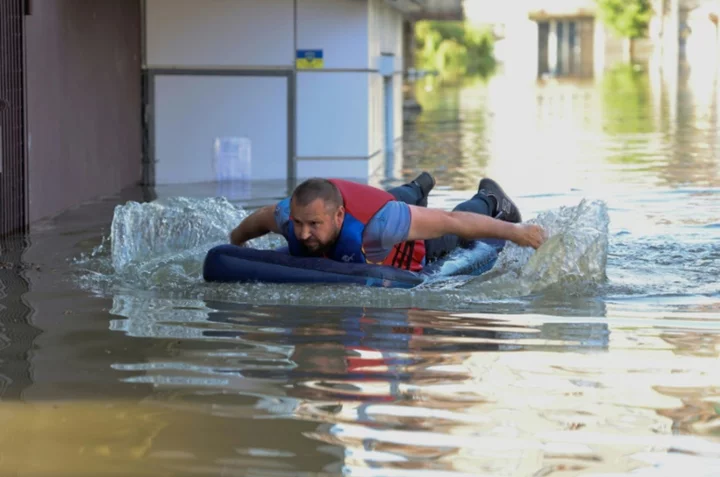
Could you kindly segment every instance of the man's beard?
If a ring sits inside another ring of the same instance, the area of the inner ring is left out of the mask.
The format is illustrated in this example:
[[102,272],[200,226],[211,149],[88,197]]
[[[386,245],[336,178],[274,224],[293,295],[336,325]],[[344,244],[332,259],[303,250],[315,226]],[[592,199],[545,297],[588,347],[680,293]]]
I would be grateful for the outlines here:
[[326,244],[318,243],[316,241],[316,247],[312,248],[308,247],[305,243],[301,242],[300,245],[304,250],[306,255],[319,257],[323,256],[334,248],[334,243],[330,243]]
[[311,256],[321,257],[326,255],[330,253],[335,247],[338,235],[338,230],[337,227],[334,231],[333,236],[336,237],[327,243],[316,242],[316,248],[312,249],[307,246],[304,242],[300,242],[301,247],[304,249],[306,255]]

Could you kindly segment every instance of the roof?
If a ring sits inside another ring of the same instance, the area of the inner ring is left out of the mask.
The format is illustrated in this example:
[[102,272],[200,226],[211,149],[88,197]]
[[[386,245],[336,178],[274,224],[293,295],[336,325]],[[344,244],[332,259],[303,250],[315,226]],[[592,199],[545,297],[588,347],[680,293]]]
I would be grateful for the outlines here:
[[460,21],[464,19],[464,15],[463,0],[384,0],[385,3],[403,12],[408,19],[413,20],[451,20]]

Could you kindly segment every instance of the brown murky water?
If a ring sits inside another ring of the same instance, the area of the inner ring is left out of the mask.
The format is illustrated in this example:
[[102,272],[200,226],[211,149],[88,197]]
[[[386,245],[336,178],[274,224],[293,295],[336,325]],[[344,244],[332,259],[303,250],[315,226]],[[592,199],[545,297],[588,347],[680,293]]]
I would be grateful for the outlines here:
[[[521,294],[511,287],[488,294],[481,283],[409,292],[318,287],[214,286],[198,283],[192,259],[162,265],[149,280],[139,263],[136,275],[114,274],[107,242],[115,204],[144,199],[141,190],[85,205],[35,227],[30,243],[5,243],[0,279],[0,445],[0,476],[123,476],[458,475],[538,476],[603,475],[720,475],[720,161],[719,94],[715,76],[684,73],[676,78],[619,69],[594,82],[556,81],[527,86],[499,76],[487,82],[469,80],[460,85],[416,84],[423,112],[407,118],[403,166],[408,177],[424,167],[440,179],[430,205],[448,207],[471,194],[483,174],[497,178],[517,200],[526,218],[588,199],[604,201],[610,218],[605,279],[583,282],[560,277],[549,286]],[[255,195],[258,204],[283,194],[270,188]]]

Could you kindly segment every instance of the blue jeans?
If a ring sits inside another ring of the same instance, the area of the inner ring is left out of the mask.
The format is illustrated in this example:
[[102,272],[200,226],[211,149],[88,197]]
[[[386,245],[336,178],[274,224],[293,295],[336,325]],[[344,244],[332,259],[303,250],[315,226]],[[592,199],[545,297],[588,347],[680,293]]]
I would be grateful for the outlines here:
[[[431,263],[447,255],[458,247],[465,248],[469,247],[473,243],[453,234],[447,234],[438,238],[425,240],[426,254],[426,262]],[[427,198],[418,186],[412,183],[408,183],[389,190],[387,191],[397,200],[412,205],[427,207]],[[461,203],[456,206],[452,211],[463,211],[476,213],[482,215],[491,216],[492,206],[488,198],[478,193],[468,200]]]

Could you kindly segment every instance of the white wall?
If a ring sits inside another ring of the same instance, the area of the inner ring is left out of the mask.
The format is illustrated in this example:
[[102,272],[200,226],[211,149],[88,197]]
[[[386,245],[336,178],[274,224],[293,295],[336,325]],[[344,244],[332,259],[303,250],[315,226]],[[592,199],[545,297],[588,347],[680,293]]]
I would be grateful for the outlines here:
[[321,72],[299,71],[297,75],[297,154],[299,158],[329,157],[348,158],[357,157],[366,158],[371,152],[368,148],[368,72]]
[[324,69],[368,69],[368,6],[365,1],[351,0],[297,0],[297,49],[322,49],[324,57]]
[[[194,67],[258,67],[281,66],[291,67],[294,61],[294,23],[293,0],[146,0],[146,62],[149,67],[176,66]],[[300,0],[301,4],[309,0]]]
[[[350,0],[297,0],[297,49],[322,49],[324,65],[320,70],[297,70],[297,139],[298,175],[315,175],[322,170],[335,171],[342,177],[364,177],[367,173],[367,157],[375,151],[369,149],[369,104],[368,71],[370,67],[368,52],[368,5],[366,1]],[[366,170],[360,176],[356,175],[359,168]],[[346,168],[335,164],[346,164]],[[332,163],[328,158],[336,158]]]
[[[367,177],[369,169],[379,169],[379,154],[385,147],[385,104],[383,77],[376,70],[381,52],[395,55],[394,96],[394,136],[402,138],[402,14],[380,0],[201,0],[146,0],[146,64],[149,69],[168,67],[191,68],[232,68],[247,69],[270,68],[294,69],[296,49],[323,49],[324,68],[317,70],[296,70],[296,169],[299,177],[322,174],[356,178]],[[253,167],[253,178],[271,178],[287,172],[287,155],[278,154],[279,148],[286,148],[287,100],[283,78],[271,77],[236,79],[197,76],[185,84],[179,77],[159,78],[155,109],[157,168],[158,183],[194,180],[211,180],[212,175],[200,157],[210,151],[211,138],[221,129],[233,129],[235,136],[255,125],[261,128],[253,132],[253,158],[262,157],[262,168]],[[198,118],[208,119],[203,125]]]
[[213,143],[216,137],[229,136],[247,137],[251,142],[251,179],[283,179],[287,177],[288,150],[287,77],[157,75],[155,79],[155,137],[156,179],[158,184],[202,182],[215,180]]
[[297,163],[297,176],[299,180],[315,177],[330,177],[350,179],[365,179],[369,174],[369,159],[334,160],[313,159],[309,160],[302,160]]

